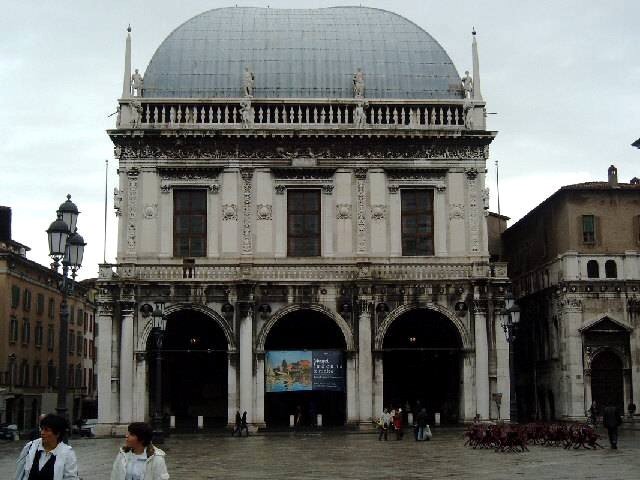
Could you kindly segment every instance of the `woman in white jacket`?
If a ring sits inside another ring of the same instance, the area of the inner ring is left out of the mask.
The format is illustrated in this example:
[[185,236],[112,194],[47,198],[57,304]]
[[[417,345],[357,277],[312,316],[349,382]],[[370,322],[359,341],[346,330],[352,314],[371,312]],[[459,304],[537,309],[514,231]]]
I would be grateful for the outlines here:
[[67,421],[62,417],[52,414],[47,414],[40,420],[40,438],[27,443],[18,457],[15,480],[78,480],[77,459],[72,447],[62,442],[62,438],[68,427]]
[[151,444],[152,434],[152,429],[148,424],[141,422],[135,422],[129,425],[125,440],[125,446],[121,448],[114,462],[110,480],[165,480],[170,478],[166,468],[165,457],[165,452]]

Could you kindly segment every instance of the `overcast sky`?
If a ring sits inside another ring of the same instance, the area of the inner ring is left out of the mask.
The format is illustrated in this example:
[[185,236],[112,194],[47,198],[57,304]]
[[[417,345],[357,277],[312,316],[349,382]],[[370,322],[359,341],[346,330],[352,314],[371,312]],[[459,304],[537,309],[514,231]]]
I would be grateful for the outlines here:
[[[164,0],[94,0],[5,0],[0,25],[0,204],[13,207],[13,239],[32,247],[29,258],[48,265],[46,229],[68,192],[82,212],[77,227],[88,243],[80,278],[95,277],[103,255],[103,216],[105,160],[109,159],[108,191],[112,192],[117,180],[113,148],[104,130],[114,127],[116,102],[122,87],[124,47],[127,24],[133,27],[133,67],[144,71],[155,50],[171,31],[188,19],[208,9],[229,6],[268,6],[272,8],[312,8],[358,4],[390,10],[407,17],[434,36],[449,54],[460,74],[471,67],[471,31],[474,25],[478,33],[482,90],[490,115],[488,128],[500,132],[491,147],[487,185],[491,190],[491,209],[497,209],[494,161],[499,161],[501,213],[517,220],[562,185],[591,180],[605,180],[609,164],[616,164],[621,182],[640,175],[640,152],[629,145],[640,136],[639,65],[638,59],[640,2],[620,0],[515,1],[511,0],[445,2],[428,0],[363,1],[261,0],[244,1]],[[107,261],[115,261],[116,224],[109,192]]]

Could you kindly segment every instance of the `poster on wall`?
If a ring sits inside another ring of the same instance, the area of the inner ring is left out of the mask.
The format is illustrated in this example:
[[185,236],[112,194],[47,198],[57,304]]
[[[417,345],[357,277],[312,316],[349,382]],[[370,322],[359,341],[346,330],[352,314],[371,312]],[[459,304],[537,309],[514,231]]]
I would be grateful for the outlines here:
[[265,389],[267,393],[321,390],[328,391],[345,391],[345,371],[342,351],[333,350],[318,350],[308,351],[268,351],[265,355]]

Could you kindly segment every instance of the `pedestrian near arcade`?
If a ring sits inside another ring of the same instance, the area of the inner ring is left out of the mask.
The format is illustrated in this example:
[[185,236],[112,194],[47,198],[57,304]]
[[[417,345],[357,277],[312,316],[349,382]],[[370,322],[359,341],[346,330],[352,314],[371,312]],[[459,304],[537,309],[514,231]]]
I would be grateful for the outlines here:
[[603,415],[603,425],[607,428],[610,445],[612,449],[617,449],[618,437],[618,428],[621,424],[622,420],[620,412],[616,406],[609,405],[604,408]]
[[170,478],[165,461],[165,452],[158,448],[152,444],[152,429],[147,423],[141,422],[134,422],[128,426],[125,438],[125,446],[121,448],[114,462],[111,474],[110,480],[165,480]]
[[249,434],[248,428],[247,417],[247,413],[248,412],[244,411],[241,418],[241,423],[240,427],[239,436],[242,436],[242,430],[245,430],[247,438]]
[[241,425],[242,421],[241,420],[241,416],[239,411],[237,411],[235,417],[235,426],[232,432],[232,437],[233,435],[234,437],[237,432],[241,437]]
[[421,441],[430,440],[432,435],[429,427],[427,423],[427,415],[426,408],[423,407],[419,412],[416,419],[416,425],[417,427],[415,441]]
[[63,417],[52,414],[47,414],[40,421],[40,438],[27,443],[18,456],[15,480],[78,480],[77,459],[72,447],[62,442],[69,424]]
[[383,435],[386,442],[388,439],[388,430],[391,423],[392,419],[391,415],[387,409],[385,408],[382,415],[378,421],[379,434],[378,441],[382,440]]

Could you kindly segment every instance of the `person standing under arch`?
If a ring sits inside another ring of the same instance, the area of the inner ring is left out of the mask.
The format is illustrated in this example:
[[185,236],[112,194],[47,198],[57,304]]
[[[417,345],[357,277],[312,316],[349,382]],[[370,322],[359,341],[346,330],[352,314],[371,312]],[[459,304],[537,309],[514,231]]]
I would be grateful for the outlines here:
[[618,437],[618,427],[622,424],[622,420],[621,415],[617,407],[610,404],[604,408],[603,415],[603,425],[607,428],[610,445],[612,449],[617,449]]

